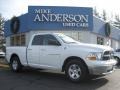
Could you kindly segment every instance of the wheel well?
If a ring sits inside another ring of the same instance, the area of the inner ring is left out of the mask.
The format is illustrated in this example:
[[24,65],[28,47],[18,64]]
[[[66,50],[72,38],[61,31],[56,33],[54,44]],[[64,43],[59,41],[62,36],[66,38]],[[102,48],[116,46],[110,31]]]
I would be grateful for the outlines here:
[[13,57],[18,57],[19,58],[17,54],[12,54],[10,59],[10,63]]
[[79,57],[73,56],[70,57],[68,57],[64,62],[63,66],[62,67],[62,71],[66,70],[65,69],[66,64],[71,61],[75,59],[79,61],[80,60],[86,67],[89,73],[88,67],[85,62],[84,60]]
[[116,58],[120,59],[118,56],[114,56],[114,58]]

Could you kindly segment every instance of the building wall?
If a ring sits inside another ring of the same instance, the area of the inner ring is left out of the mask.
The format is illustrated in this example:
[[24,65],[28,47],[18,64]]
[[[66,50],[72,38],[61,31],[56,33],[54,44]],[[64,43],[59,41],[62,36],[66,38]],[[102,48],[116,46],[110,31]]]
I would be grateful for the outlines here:
[[96,35],[92,33],[90,33],[92,34],[88,36],[91,40],[91,42],[89,43],[93,44],[97,44],[97,35]]
[[113,40],[110,42],[112,42],[111,46],[115,49],[120,48],[119,46],[119,42],[117,40]]
[[6,37],[6,45],[7,47],[10,46],[10,37]]

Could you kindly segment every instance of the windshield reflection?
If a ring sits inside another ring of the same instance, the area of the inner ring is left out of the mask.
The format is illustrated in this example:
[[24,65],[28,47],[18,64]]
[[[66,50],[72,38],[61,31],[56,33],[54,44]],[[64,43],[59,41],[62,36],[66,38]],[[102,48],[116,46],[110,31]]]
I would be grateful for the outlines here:
[[63,42],[69,44],[73,43],[77,43],[79,42],[75,40],[70,37],[63,34],[57,34],[59,38],[61,38]]

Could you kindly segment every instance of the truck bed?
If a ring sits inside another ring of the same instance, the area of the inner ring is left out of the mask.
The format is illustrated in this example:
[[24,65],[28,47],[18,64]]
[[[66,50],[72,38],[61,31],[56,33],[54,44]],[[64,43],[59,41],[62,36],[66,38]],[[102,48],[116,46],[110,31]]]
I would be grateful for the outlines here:
[[15,55],[19,56],[20,61],[21,59],[21,64],[26,66],[27,65],[27,61],[26,50],[27,49],[26,46],[16,46],[12,47],[6,47],[6,58],[9,64],[10,60],[10,58],[13,54],[17,54]]

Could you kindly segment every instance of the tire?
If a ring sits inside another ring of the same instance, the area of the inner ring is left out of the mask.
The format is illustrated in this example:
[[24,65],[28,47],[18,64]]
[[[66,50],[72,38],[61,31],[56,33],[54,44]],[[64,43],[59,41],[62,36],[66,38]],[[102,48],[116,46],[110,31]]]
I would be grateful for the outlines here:
[[87,68],[83,62],[79,60],[73,60],[69,62],[66,64],[65,71],[66,76],[70,79],[68,80],[71,80],[73,82],[80,82],[85,80],[87,75],[89,75],[88,72]]
[[22,68],[22,66],[18,57],[17,56],[13,56],[15,57],[12,57],[10,63],[10,67],[13,72],[19,72]]
[[118,66],[116,67],[120,66],[120,59],[118,57],[114,57],[117,62],[116,66]]

